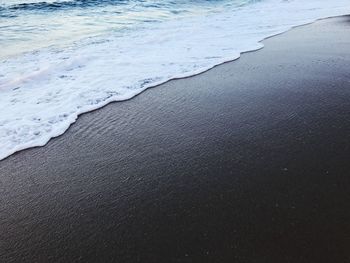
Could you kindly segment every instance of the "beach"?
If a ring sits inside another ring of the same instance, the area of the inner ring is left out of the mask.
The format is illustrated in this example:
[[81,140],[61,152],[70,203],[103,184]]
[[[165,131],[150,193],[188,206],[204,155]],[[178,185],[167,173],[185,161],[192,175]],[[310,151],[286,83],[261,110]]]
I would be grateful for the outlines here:
[[350,55],[350,17],[344,16],[317,21],[265,40],[263,49],[243,54],[238,60],[220,65],[202,74],[187,78],[174,80],[148,90],[128,101],[112,103],[98,110],[84,114],[63,135],[53,139],[45,146],[21,151],[0,162],[0,262],[267,262],[346,262],[350,261]]

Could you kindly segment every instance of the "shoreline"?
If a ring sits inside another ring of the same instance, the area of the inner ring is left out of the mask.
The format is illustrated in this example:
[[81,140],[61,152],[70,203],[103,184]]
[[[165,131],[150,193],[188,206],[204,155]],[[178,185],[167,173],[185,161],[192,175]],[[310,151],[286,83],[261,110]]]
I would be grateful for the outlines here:
[[237,58],[228,60],[215,65],[209,68],[204,70],[197,73],[194,72],[187,76],[177,77],[171,78],[165,81],[161,82],[157,84],[153,84],[147,88],[147,84],[142,91],[137,92],[130,97],[126,99],[121,99],[117,100],[113,99],[108,99],[104,101],[101,105],[97,105],[81,112],[78,111],[77,116],[74,117],[74,121],[68,123],[66,128],[61,129],[53,135],[46,139],[40,143],[31,142],[26,145],[19,147],[9,154],[4,157],[0,157],[0,162],[6,159],[12,155],[17,153],[23,151],[34,148],[41,147],[45,147],[49,141],[60,136],[64,135],[77,120],[81,116],[100,109],[112,103],[118,103],[131,100],[137,96],[143,94],[146,90],[159,87],[169,82],[194,77],[205,73],[215,68],[227,63],[231,63],[241,58],[242,55],[247,54],[258,51],[264,48],[264,41],[269,40],[269,39],[286,33],[297,28],[313,24],[323,20],[339,18],[347,17],[350,15],[340,15],[336,16],[331,16],[317,19],[307,23],[293,26],[283,31],[264,38],[256,43],[262,46],[251,50],[241,52]]
[[319,20],[312,24],[301,26],[267,40],[263,49],[246,53],[239,59],[222,64],[195,76],[168,81],[159,88],[148,88],[142,95],[121,103],[111,103],[97,110],[82,115],[64,134],[49,141],[46,146],[27,149],[12,155],[0,162],[0,234],[0,261],[9,262],[254,262],[330,262],[341,263],[350,259],[348,249],[350,212],[349,208],[350,166],[348,160],[350,153],[350,76],[348,70],[350,63],[350,27],[349,16]]

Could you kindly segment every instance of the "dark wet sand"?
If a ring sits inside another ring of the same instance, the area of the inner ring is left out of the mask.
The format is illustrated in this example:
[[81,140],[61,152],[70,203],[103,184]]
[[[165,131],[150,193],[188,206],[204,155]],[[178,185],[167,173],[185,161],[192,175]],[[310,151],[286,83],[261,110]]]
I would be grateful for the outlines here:
[[314,24],[297,28],[287,33],[265,41],[266,47],[261,51],[245,54],[237,61],[222,65],[204,74],[183,80],[177,80],[147,91],[130,101],[111,104],[100,110],[81,116],[66,134],[53,140],[45,147],[27,150],[14,155],[0,163],[0,262],[162,262],[251,262],[340,263],[350,262],[350,18],[343,17],[320,21]]

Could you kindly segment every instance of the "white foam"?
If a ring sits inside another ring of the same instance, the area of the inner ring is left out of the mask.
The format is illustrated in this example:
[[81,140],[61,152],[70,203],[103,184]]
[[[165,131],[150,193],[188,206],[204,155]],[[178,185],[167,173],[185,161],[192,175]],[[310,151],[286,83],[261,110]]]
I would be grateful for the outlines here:
[[15,152],[26,148],[45,145],[50,139],[63,133],[76,120],[78,115],[101,107],[112,101],[122,101],[133,97],[147,88],[164,82],[170,79],[188,76],[202,72],[220,63],[238,58],[242,52],[259,49],[263,46],[259,41],[267,37],[286,31],[294,26],[308,23],[320,18],[350,13],[350,4],[348,0],[329,1],[325,0],[293,1],[269,0],[232,9],[218,13],[153,24],[139,30],[127,32],[121,37],[111,35],[82,41],[64,50],[50,48],[4,60],[0,64],[0,161]]

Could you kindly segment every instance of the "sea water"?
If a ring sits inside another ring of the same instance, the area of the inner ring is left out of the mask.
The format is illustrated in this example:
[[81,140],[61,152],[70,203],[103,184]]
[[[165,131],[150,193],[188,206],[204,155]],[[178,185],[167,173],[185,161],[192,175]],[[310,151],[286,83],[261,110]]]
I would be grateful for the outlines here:
[[322,18],[350,13],[350,0],[187,0],[35,0],[0,0],[0,161],[15,152],[26,148],[45,145],[51,138],[64,133],[77,118],[79,114],[99,108],[113,101],[122,101],[133,97],[149,87],[162,83],[170,79],[188,76],[202,72],[226,61],[237,59],[242,52],[257,50],[264,46],[259,42],[267,37],[282,33],[295,26],[309,23]]

